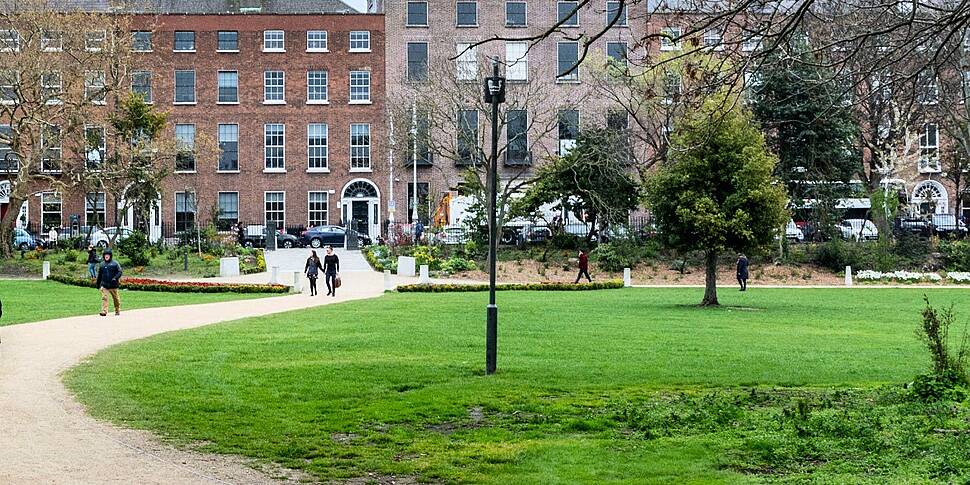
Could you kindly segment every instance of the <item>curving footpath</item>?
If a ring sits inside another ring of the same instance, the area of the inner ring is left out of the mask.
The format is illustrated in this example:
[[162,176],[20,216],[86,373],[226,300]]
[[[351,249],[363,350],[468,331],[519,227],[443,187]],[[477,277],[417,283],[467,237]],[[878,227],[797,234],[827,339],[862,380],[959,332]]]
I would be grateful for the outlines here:
[[[343,272],[344,284],[337,298],[311,297],[305,294],[250,300],[176,307],[134,310],[117,317],[84,316],[10,326],[0,329],[0,484],[205,484],[222,483],[245,484],[291,482],[306,477],[286,476],[286,470],[255,470],[259,465],[240,458],[180,451],[160,443],[148,433],[122,429],[89,417],[62,385],[61,373],[86,357],[108,346],[165,332],[255,316],[259,316],[355,299],[375,297],[383,293],[383,275],[369,271],[356,271],[351,273]],[[92,309],[96,308],[97,294],[92,290]]]

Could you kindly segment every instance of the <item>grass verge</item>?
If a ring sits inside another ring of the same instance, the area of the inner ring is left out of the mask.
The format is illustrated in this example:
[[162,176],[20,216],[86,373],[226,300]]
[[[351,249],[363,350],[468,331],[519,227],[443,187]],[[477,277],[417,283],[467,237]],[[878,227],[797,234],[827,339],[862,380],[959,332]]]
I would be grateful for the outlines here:
[[[412,475],[427,481],[482,483],[736,483],[774,481],[845,483],[964,481],[970,478],[970,411],[966,402],[926,404],[912,401],[902,385],[930,364],[914,335],[923,292],[913,289],[764,289],[743,293],[722,291],[722,309],[697,309],[700,289],[664,288],[582,293],[552,292],[508,292],[500,297],[499,373],[483,377],[485,295],[472,293],[402,294],[167,334],[109,349],[66,374],[66,382],[94,415],[130,427],[151,430],[176,443],[213,452],[241,454],[304,470],[324,480],[380,474]],[[967,308],[970,298],[965,290],[934,290],[930,295],[935,304]]]

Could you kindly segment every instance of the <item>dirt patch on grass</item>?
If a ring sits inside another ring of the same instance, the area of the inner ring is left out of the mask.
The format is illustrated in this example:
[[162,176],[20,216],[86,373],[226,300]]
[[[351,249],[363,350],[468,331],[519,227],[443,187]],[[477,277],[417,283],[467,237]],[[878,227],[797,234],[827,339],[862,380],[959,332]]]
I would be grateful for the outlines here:
[[[844,282],[843,278],[827,269],[809,265],[752,265],[749,270],[750,278],[748,282],[752,285],[839,285]],[[578,270],[566,263],[542,262],[532,260],[498,261],[498,280],[504,283],[575,282]],[[632,269],[631,274],[633,285],[703,285],[706,277],[702,268],[690,268],[683,274],[674,269],[658,265],[642,265]],[[735,282],[735,267],[726,265],[720,268],[717,280],[723,285],[729,285]],[[622,279],[622,272],[602,272],[595,264],[591,264],[591,276],[596,280]],[[487,273],[480,271],[470,271],[457,274],[451,277],[456,279],[476,281],[487,281],[488,277]]]

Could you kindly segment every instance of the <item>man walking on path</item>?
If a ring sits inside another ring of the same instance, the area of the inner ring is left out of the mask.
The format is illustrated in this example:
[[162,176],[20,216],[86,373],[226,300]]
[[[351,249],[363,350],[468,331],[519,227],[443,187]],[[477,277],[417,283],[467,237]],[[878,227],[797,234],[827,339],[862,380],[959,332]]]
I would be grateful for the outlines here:
[[738,259],[736,264],[737,268],[737,280],[740,286],[740,291],[746,291],[747,281],[749,276],[748,267],[749,262],[744,254],[739,254]]
[[328,291],[327,295],[335,297],[335,293],[337,286],[337,280],[339,272],[339,258],[334,254],[331,246],[328,246],[326,250],[326,255],[323,261],[323,268],[325,275],[325,280]]
[[578,274],[575,283],[578,284],[581,277],[585,276],[589,282],[592,282],[591,278],[589,274],[588,264],[588,254],[584,250],[580,250],[578,258],[579,273]]
[[109,308],[108,303],[109,294],[113,302],[115,311],[115,315],[120,315],[120,299],[118,289],[120,285],[120,279],[122,275],[122,270],[119,264],[113,260],[113,255],[111,249],[105,249],[102,256],[103,261],[97,275],[96,285],[100,290],[102,297],[102,305],[100,315],[106,316]]
[[96,278],[97,274],[96,272],[98,260],[96,252],[94,246],[89,244],[88,249],[88,255],[87,259],[88,269],[88,274],[90,278]]

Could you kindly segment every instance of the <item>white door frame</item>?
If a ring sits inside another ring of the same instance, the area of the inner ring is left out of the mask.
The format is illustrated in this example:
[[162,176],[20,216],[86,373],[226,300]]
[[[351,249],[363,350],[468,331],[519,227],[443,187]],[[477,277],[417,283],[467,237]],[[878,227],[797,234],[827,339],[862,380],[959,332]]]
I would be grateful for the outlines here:
[[[368,218],[369,222],[368,226],[367,235],[372,238],[376,238],[380,233],[380,219],[381,213],[380,202],[381,198],[380,194],[380,190],[377,184],[370,180],[365,178],[358,178],[350,181],[341,189],[341,197],[340,201],[341,213],[341,220],[345,225],[349,225],[352,214],[352,202],[357,201],[364,201],[368,202]],[[371,186],[377,195],[376,197],[366,197],[348,196],[346,192],[349,187],[356,182],[364,182]]]

